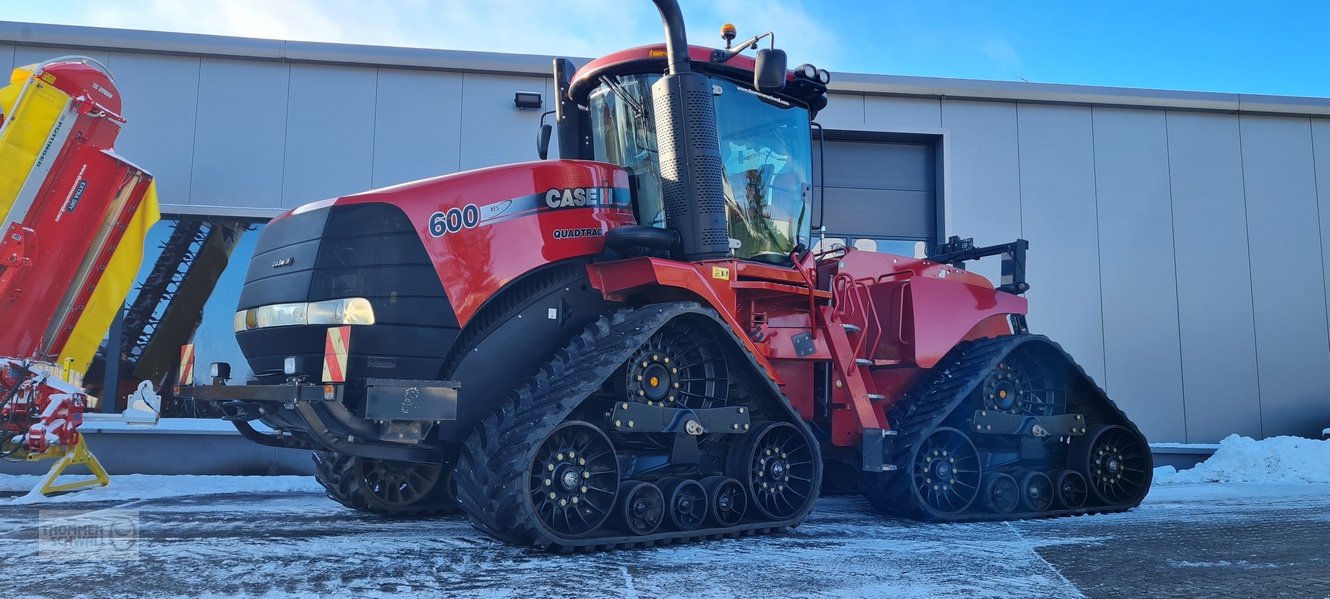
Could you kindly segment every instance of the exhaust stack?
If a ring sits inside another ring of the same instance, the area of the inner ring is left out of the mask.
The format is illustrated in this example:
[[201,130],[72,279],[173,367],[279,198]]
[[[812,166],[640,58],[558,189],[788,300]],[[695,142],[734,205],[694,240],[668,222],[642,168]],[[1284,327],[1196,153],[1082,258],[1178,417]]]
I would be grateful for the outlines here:
[[682,258],[688,260],[722,258],[730,256],[729,240],[722,183],[723,173],[716,124],[716,117],[710,80],[706,76],[691,71],[684,23],[677,0],[653,0],[661,15],[666,35],[668,73],[653,85],[654,115],[667,226],[678,234],[682,248]]

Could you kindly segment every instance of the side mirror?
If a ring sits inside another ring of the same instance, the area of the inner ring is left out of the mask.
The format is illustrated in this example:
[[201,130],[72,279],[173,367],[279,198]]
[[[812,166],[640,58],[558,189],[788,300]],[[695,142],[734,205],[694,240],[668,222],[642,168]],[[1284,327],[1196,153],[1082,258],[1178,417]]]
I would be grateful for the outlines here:
[[756,52],[754,75],[754,87],[760,91],[772,92],[782,90],[785,85],[787,60],[786,53],[779,49],[761,49]]
[[537,152],[540,159],[543,160],[547,159],[552,132],[553,127],[549,124],[542,124],[539,130],[537,142]]

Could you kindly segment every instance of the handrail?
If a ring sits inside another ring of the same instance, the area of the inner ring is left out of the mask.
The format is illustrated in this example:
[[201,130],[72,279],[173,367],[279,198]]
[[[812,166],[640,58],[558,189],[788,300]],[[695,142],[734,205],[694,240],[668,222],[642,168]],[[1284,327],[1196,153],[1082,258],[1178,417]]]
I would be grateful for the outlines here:
[[35,66],[38,72],[47,66],[61,62],[77,62],[97,69],[103,74],[112,82],[114,82],[114,77],[106,66],[99,61],[90,57],[78,55],[67,55],[46,60],[39,63]]

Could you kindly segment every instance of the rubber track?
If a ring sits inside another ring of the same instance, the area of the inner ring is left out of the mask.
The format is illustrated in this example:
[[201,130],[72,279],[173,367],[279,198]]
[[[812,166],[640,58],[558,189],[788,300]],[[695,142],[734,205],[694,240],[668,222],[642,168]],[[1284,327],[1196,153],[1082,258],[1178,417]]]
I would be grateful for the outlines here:
[[[1144,436],[1107,395],[1059,345],[1042,335],[1025,334],[978,340],[958,345],[909,392],[904,400],[889,413],[891,424],[899,432],[894,447],[893,463],[898,467],[893,475],[879,477],[864,489],[864,496],[880,510],[917,519],[958,522],[1024,519],[1126,511],[1139,505],[1140,501],[1119,506],[1089,505],[1081,508],[1004,514],[972,513],[940,517],[925,511],[916,503],[912,489],[910,454],[913,446],[945,422],[992,370],[1019,346],[1028,343],[1044,344],[1061,356],[1094,392],[1095,398],[1115,416],[1118,424],[1126,427],[1145,442]],[[1146,464],[1146,477],[1147,495],[1153,464]],[[983,498],[975,498],[976,506]],[[1095,500],[1092,494],[1086,502]]]
[[[814,502],[790,519],[692,531],[665,532],[633,537],[614,530],[614,536],[579,538],[558,537],[543,527],[531,510],[524,489],[531,453],[547,435],[626,361],[652,334],[676,317],[693,314],[714,319],[720,330],[730,330],[710,311],[690,301],[615,311],[590,324],[493,414],[484,419],[462,447],[455,474],[460,502],[476,529],[509,543],[560,551],[594,551],[712,539],[778,531],[798,525],[811,510]],[[813,434],[788,404],[781,400],[789,421],[803,430],[816,455],[820,454]],[[764,374],[754,378],[766,381],[774,396],[784,399],[775,383]],[[756,374],[762,371],[750,354],[746,354]],[[731,332],[735,347],[744,347]]]
[[[356,457],[329,451],[313,451],[312,457],[316,467],[315,477],[329,498],[346,507],[359,511],[395,517],[421,517],[452,514],[459,510],[456,499],[449,498],[437,488],[431,491],[426,501],[411,507],[404,508],[383,506],[372,496],[366,493],[357,480]],[[440,483],[447,484],[446,476]]]

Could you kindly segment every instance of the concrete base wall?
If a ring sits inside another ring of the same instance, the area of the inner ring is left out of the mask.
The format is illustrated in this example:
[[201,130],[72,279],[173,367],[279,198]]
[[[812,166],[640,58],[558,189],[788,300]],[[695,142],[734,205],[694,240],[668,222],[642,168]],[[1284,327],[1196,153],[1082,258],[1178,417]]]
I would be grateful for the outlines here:
[[[230,423],[217,420],[169,419],[154,427],[132,427],[107,423],[85,423],[81,428],[90,449],[111,475],[128,474],[280,475],[285,474],[312,475],[313,465],[309,451],[266,447],[244,439]],[[52,460],[16,463],[0,461],[0,474],[45,474],[54,462]]]

